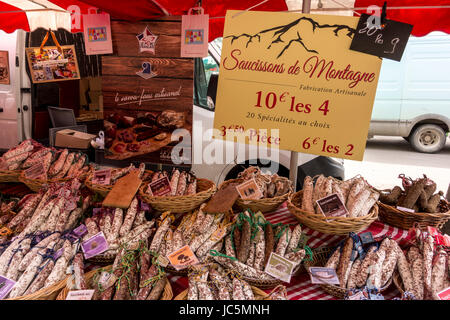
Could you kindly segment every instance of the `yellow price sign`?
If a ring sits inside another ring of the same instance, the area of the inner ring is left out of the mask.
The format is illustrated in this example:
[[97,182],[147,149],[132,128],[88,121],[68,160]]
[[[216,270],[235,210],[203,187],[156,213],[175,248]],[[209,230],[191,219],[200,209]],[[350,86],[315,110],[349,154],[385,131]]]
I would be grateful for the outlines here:
[[364,152],[381,63],[380,58],[349,49],[358,21],[357,17],[314,15],[274,12],[246,12],[236,15],[239,11],[228,10],[226,15],[214,125],[214,138],[230,140],[241,137],[249,144],[265,144],[270,147],[333,157],[362,160]]

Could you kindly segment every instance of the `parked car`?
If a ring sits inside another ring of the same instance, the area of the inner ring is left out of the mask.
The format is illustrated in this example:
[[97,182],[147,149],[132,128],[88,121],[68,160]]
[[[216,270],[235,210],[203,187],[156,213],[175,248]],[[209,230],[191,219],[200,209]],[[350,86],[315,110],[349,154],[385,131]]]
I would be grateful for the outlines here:
[[388,136],[400,136],[405,138],[416,151],[427,153],[439,152],[445,145],[450,126],[450,36],[441,32],[435,32],[423,37],[410,37],[403,56],[400,62],[384,59],[382,65],[372,116],[369,132],[369,139],[375,135]]

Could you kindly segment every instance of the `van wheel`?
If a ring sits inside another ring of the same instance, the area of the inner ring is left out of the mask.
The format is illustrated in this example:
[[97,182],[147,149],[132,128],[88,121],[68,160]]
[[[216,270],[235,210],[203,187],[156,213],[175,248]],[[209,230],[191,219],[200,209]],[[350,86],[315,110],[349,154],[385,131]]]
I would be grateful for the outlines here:
[[442,128],[436,125],[430,124],[425,124],[416,128],[410,137],[410,142],[412,146],[416,151],[424,153],[434,153],[440,151],[444,147],[446,140],[445,132]]

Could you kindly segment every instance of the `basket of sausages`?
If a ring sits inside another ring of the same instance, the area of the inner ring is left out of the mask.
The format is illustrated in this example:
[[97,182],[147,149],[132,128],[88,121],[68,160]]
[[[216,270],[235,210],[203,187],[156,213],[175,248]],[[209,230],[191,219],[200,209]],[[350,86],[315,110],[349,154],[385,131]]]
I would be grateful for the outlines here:
[[203,203],[209,199],[216,190],[215,184],[211,181],[206,179],[196,178],[194,174],[176,169],[173,169],[171,173],[164,171],[154,172],[151,178],[148,182],[142,184],[139,191],[140,197],[154,209],[158,211],[170,211],[173,213],[183,213],[191,211],[197,208]]
[[[159,256],[166,257],[188,245],[190,249],[200,264],[208,260],[210,250],[221,250],[224,237],[230,232],[231,228],[230,216],[223,214],[217,214],[207,213],[203,211],[204,203],[200,208],[192,212],[187,213],[171,214],[165,213],[157,220],[158,227],[148,249]],[[169,264],[163,268],[170,274],[185,276],[189,273],[187,266],[175,266]]]
[[306,255],[308,248],[302,240],[302,232],[300,224],[293,226],[282,224],[278,224],[274,225],[264,219],[264,217],[261,212],[254,214],[249,209],[238,215],[234,223],[231,227],[230,234],[226,235],[224,243],[224,249],[209,251],[210,259],[220,264],[224,267],[234,271],[250,284],[263,289],[273,288],[281,284],[281,280],[273,277],[264,271],[267,264],[273,253],[286,259],[292,262],[293,267],[292,274],[296,274],[300,270],[301,264]]
[[425,233],[418,228],[416,229],[416,240],[411,243],[403,250],[398,247],[398,258],[397,267],[393,277],[393,281],[398,290],[404,295],[408,293],[412,296],[412,299],[425,300],[441,300],[438,294],[442,291],[450,286],[450,266],[448,258],[448,254],[444,246],[440,244],[438,239],[443,236],[437,232],[434,236],[429,233]]
[[258,288],[250,284],[235,273],[223,268],[219,264],[213,263],[198,265],[191,267],[188,279],[188,288],[175,297],[174,300],[287,300],[286,289],[284,286],[278,286],[269,294]]
[[165,273],[159,265],[155,264],[152,254],[147,250],[145,241],[141,241],[136,248],[129,248],[125,246],[121,249],[115,259],[113,264],[102,268],[93,270],[83,275],[83,269],[80,267],[81,275],[77,277],[76,275],[68,281],[66,286],[58,295],[57,300],[66,300],[70,290],[79,290],[94,289],[92,300],[171,300],[173,296],[171,285]]
[[0,182],[19,182],[19,177],[22,171],[30,167],[34,164],[36,160],[40,161],[40,153],[37,151],[44,149],[45,147],[39,143],[31,139],[27,139],[15,147],[11,148],[0,157]]
[[288,200],[288,209],[299,221],[310,228],[326,234],[345,235],[351,232],[358,232],[365,229],[378,218],[378,207],[376,203],[380,194],[375,190],[361,177],[355,177],[345,181],[341,181],[331,177],[325,177],[321,175],[316,178],[314,184],[314,179],[308,176],[304,180],[303,189],[291,195]]
[[139,201],[137,197],[134,197],[128,209],[115,208],[109,207],[94,208],[92,214],[83,221],[87,231],[83,238],[84,242],[102,232],[108,244],[108,249],[102,253],[89,258],[89,262],[101,265],[108,265],[113,262],[121,246],[126,245],[131,246],[136,245],[140,241],[148,240],[153,234],[155,230],[154,226],[155,220],[147,221],[145,214],[146,212]]
[[396,186],[392,189],[380,191],[380,197],[379,201],[380,211],[380,220],[393,226],[408,230],[417,224],[421,227],[425,227],[430,226],[440,228],[450,219],[450,204],[443,196],[443,191],[436,192],[437,187],[435,182],[425,176],[414,180],[402,174],[398,177],[402,179],[402,187]]
[[239,196],[236,201],[236,204],[241,210],[250,209],[255,212],[261,211],[262,213],[275,211],[277,208],[287,200],[289,195],[293,190],[292,182],[285,177],[278,176],[278,174],[262,173],[259,167],[251,166],[238,174],[238,178],[225,181],[220,185],[219,189],[223,189],[230,184],[240,184],[236,187],[239,191],[243,185],[254,182],[256,186],[258,197],[253,197],[253,194],[247,198],[245,194],[246,193],[245,188],[240,191]]
[[344,299],[349,290],[366,288],[375,289],[379,292],[385,291],[392,284],[392,278],[398,259],[397,251],[398,245],[395,241],[385,237],[381,242],[374,242],[362,245],[360,239],[356,234],[352,233],[350,236],[340,243],[336,248],[322,247],[313,250],[313,257],[312,261],[305,261],[305,265],[311,273],[311,267],[322,267],[335,269],[337,277],[339,281],[340,285],[326,284],[320,284],[321,288],[328,293],[340,299]]
[[117,181],[122,177],[134,170],[139,170],[139,178],[145,181],[152,176],[153,172],[149,170],[145,170],[145,164],[141,163],[137,169],[132,163],[128,167],[122,168],[108,168],[97,170],[93,168],[88,175],[85,181],[85,185],[93,192],[98,193],[104,197],[110,192]]
[[23,166],[24,168],[31,164],[30,168],[22,170],[18,180],[27,185],[27,187],[36,192],[38,192],[45,184],[57,182],[65,182],[76,178],[81,181],[84,181],[91,167],[86,154],[78,152],[71,152],[67,149],[62,149],[58,150],[49,148],[43,148],[34,153],[24,162]]

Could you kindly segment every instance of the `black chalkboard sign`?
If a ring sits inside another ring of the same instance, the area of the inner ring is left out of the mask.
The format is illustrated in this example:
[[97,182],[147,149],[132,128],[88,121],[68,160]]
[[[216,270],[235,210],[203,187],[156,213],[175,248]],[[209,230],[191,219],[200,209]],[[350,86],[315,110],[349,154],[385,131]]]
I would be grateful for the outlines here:
[[391,20],[385,20],[384,25],[378,26],[372,22],[374,19],[367,20],[372,16],[368,14],[362,14],[361,16],[351,44],[350,49],[353,50],[393,60],[400,61],[407,43],[413,27],[412,25]]

